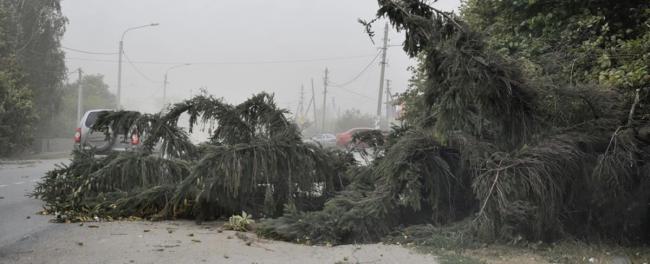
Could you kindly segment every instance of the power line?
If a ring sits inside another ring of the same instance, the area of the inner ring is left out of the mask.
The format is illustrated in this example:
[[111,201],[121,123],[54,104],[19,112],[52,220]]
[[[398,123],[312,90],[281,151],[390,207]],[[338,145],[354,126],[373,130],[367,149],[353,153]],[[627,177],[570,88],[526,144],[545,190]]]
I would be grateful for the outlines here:
[[369,64],[364,67],[361,72],[356,75],[355,77],[348,81],[341,84],[331,83],[331,86],[339,88],[341,88],[352,83],[362,76],[373,64],[379,56],[380,55],[383,53],[379,52],[378,52],[375,57],[371,60]]
[[[152,64],[167,65],[182,64],[187,63],[195,65],[241,65],[264,64],[280,64],[301,63],[316,62],[325,61],[346,60],[362,58],[366,58],[376,55],[375,54],[371,55],[362,55],[334,57],[303,59],[272,60],[258,61],[218,61],[208,62],[204,61],[192,62],[184,61],[186,62],[154,61],[130,61],[134,64]],[[88,58],[72,57],[66,57],[66,60],[93,61],[100,62],[115,63],[119,62],[117,60],[101,59]]]
[[374,101],[375,99],[368,96],[354,91],[349,89],[347,89],[343,87],[335,87],[337,88],[352,94],[356,95],[360,97],[362,97],[366,99]]
[[135,65],[126,54],[124,51],[123,55],[126,60],[139,75],[145,79],[153,83],[160,83],[158,82],[153,80],[147,76],[141,71]]
[[107,52],[101,52],[89,51],[77,49],[62,46],[63,49],[75,52],[87,54],[98,55],[116,55],[119,53],[115,52],[111,52],[113,53]]

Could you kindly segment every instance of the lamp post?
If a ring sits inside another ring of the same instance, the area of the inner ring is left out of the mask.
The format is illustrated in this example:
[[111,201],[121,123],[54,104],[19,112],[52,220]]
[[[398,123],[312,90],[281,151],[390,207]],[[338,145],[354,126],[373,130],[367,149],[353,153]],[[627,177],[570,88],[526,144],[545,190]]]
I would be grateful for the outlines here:
[[166,102],[166,98],[168,79],[168,72],[173,69],[191,65],[190,63],[183,63],[185,64],[181,64],[175,65],[171,67],[166,70],[164,75],[163,90],[163,98],[162,103],[163,107],[165,106]]
[[123,40],[127,32],[137,29],[141,29],[141,28],[157,26],[160,25],[157,23],[152,23],[150,24],[134,27],[129,28],[124,31],[122,35],[119,43],[118,62],[118,74],[117,95],[117,103],[116,107],[117,109],[121,109],[121,83],[122,67],[123,45]]

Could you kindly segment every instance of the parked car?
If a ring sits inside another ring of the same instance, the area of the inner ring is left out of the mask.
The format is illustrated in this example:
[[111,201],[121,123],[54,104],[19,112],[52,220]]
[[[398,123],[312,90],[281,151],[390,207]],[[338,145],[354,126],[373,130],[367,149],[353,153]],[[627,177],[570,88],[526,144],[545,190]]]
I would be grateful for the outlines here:
[[140,139],[140,135],[135,131],[130,131],[125,135],[124,131],[111,131],[107,134],[102,131],[97,131],[92,128],[100,114],[111,111],[111,109],[94,109],[86,112],[81,119],[79,125],[76,129],[74,137],[75,148],[87,150],[94,149],[99,154],[105,154],[112,151],[125,151],[134,150],[141,147],[142,143]]
[[353,128],[349,130],[336,135],[336,145],[343,148],[350,148],[353,144],[352,139],[354,135],[355,134],[361,132],[367,131],[374,130],[373,128]]
[[320,144],[321,146],[326,147],[333,147],[337,145],[336,136],[332,134],[326,133],[322,134],[319,134],[310,138],[309,141]]

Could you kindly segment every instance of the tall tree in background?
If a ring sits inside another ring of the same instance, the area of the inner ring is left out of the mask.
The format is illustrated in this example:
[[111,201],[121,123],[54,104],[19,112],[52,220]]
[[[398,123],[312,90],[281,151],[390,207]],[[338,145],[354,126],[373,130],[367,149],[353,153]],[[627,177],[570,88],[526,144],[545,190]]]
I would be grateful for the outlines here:
[[648,87],[650,83],[650,10],[650,2],[645,0],[612,1],[602,0],[592,0],[540,1],[521,1],[465,0],[461,8],[462,15],[469,24],[480,31],[487,32],[489,37],[488,41],[491,46],[505,55],[518,59],[527,64],[528,70],[538,74],[561,78],[561,82],[581,82],[594,83],[617,88],[627,92],[633,92],[637,89]]
[[59,0],[12,0],[8,1],[0,1],[0,7],[3,11],[2,16],[3,40],[6,48],[0,56],[4,58],[14,57],[17,64],[24,73],[24,81],[27,88],[31,90],[33,97],[33,104],[40,121],[35,124],[35,135],[40,136],[49,136],[52,118],[59,108],[61,100],[61,84],[65,77],[66,71],[64,60],[64,53],[60,48],[60,41],[64,33],[67,20],[62,14]]
[[4,1],[0,5],[0,156],[6,156],[19,151],[28,146],[31,142],[31,137],[33,130],[32,125],[36,118],[33,104],[31,91],[27,88],[25,79],[19,65],[18,66],[9,40],[10,24],[10,17]]

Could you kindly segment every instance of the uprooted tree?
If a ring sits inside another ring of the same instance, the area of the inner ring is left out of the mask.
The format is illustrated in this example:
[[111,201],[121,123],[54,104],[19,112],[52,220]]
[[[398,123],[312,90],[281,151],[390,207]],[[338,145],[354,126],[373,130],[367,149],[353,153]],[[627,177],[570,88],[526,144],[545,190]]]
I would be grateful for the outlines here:
[[[566,235],[588,238],[596,237],[629,242],[648,241],[650,189],[650,131],[647,89],[626,90],[535,75],[488,44],[484,35],[474,30],[455,15],[437,10],[421,0],[380,0],[377,18],[387,18],[395,29],[405,34],[404,50],[410,56],[419,58],[418,81],[404,97],[409,112],[402,127],[396,127],[386,139],[379,132],[358,138],[381,150],[369,165],[356,164],[349,154],[324,149],[303,143],[297,127],[285,118],[285,111],[277,108],[268,94],[260,94],[236,106],[208,96],[199,96],[175,105],[165,113],[151,115],[125,111],[109,113],[100,117],[94,128],[107,132],[136,130],[146,137],[143,150],[131,153],[117,153],[101,158],[92,158],[92,153],[79,152],[69,166],[49,172],[35,194],[44,199],[51,210],[77,218],[99,215],[112,218],[134,216],[156,218],[190,217],[208,219],[241,211],[277,218],[263,220],[256,229],[261,235],[293,241],[311,243],[347,243],[379,240],[400,226],[431,224],[437,228],[413,228],[414,232],[446,232],[439,228],[449,226],[463,237],[485,241],[554,240]],[[209,141],[196,146],[189,142],[187,132],[176,126],[183,113],[190,115],[190,132],[197,124],[210,131]],[[363,22],[372,37],[372,22]],[[157,155],[155,149],[162,149],[163,157]]]

